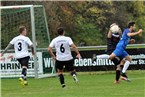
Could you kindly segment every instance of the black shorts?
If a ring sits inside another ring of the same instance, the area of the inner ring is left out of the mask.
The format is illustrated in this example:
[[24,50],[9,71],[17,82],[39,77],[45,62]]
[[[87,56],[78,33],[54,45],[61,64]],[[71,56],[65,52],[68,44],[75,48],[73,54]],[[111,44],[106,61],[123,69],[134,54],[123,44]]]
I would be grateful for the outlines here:
[[66,61],[58,61],[57,59],[55,63],[56,69],[63,70],[63,69],[65,65],[66,70],[71,71],[73,71],[75,69],[74,66],[74,59]]
[[24,66],[28,67],[28,63],[30,58],[30,56],[28,56],[23,58],[17,59],[18,61],[21,65],[22,66]]
[[112,52],[116,49],[112,50],[108,50],[107,53],[108,55],[112,54]]

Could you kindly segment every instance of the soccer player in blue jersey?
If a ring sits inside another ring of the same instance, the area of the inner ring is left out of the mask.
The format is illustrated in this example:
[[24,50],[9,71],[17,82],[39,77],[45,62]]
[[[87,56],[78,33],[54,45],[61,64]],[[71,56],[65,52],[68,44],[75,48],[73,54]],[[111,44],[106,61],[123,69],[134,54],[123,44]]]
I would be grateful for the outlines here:
[[122,37],[118,43],[115,50],[109,55],[103,54],[105,55],[100,55],[96,56],[98,60],[99,59],[111,59],[111,60],[115,59],[117,60],[115,61],[120,60],[115,58],[118,57],[125,58],[126,59],[123,70],[122,71],[122,75],[125,74],[126,71],[129,66],[130,63],[132,59],[126,51],[126,46],[127,46],[129,42],[133,41],[135,40],[131,40],[131,37],[139,34],[144,31],[141,29],[138,30],[138,32],[134,32],[135,28],[135,22],[131,22],[128,24],[128,28],[125,29],[123,33]]
[[[116,31],[118,32],[111,32],[113,31],[109,30],[107,37],[107,54],[109,55],[115,50],[117,45],[121,38],[122,34],[121,28],[120,30]],[[121,57],[116,57],[113,59],[112,60],[115,66],[116,70],[116,78],[114,82],[115,83],[120,83],[119,79],[120,77],[121,72],[120,72],[124,67],[123,66],[125,62],[125,61],[126,60]],[[122,80],[126,80],[126,81],[130,82],[130,81],[124,71],[121,76]],[[120,28],[116,23],[114,23],[110,25],[110,28],[113,26],[118,26]],[[130,43],[134,43],[135,41],[136,40],[132,39],[128,42]],[[118,58],[119,58],[119,60],[115,59]]]

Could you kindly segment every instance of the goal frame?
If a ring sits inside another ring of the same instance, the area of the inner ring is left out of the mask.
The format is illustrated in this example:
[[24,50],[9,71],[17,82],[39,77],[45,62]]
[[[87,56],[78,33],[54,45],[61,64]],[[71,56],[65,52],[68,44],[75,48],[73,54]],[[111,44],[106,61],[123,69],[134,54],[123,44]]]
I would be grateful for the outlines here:
[[36,39],[35,26],[35,22],[34,11],[34,7],[43,7],[44,18],[46,22],[46,24],[47,34],[49,38],[49,43],[50,41],[49,33],[46,17],[45,10],[43,6],[41,5],[18,5],[16,6],[0,6],[0,11],[3,9],[15,9],[26,8],[30,8],[30,12],[31,24],[32,38],[33,45],[34,47],[34,51],[35,55],[33,56],[34,58],[34,74],[35,78],[38,78],[38,65],[36,53],[37,52],[36,48],[37,42],[36,44]]

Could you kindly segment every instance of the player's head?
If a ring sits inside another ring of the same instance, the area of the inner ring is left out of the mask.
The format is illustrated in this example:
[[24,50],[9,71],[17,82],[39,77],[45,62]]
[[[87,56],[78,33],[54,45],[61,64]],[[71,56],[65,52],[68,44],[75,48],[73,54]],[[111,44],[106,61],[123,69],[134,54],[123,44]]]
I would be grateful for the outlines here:
[[135,22],[129,22],[128,24],[128,28],[132,31],[136,30],[135,29]]
[[24,26],[20,26],[19,29],[19,33],[23,35],[27,35],[26,27]]
[[64,31],[65,33],[64,28],[61,27],[57,29],[58,35],[64,35]]

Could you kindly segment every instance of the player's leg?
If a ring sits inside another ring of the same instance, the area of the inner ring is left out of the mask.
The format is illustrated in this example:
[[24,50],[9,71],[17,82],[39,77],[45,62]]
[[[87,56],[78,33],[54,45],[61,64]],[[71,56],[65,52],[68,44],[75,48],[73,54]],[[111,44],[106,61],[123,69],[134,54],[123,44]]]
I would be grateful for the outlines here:
[[125,58],[126,59],[122,70],[122,79],[125,80],[130,81],[126,75],[126,70],[128,69],[130,62],[131,64],[132,59],[128,54],[125,50],[123,55]]
[[116,57],[113,59],[112,60],[115,65],[116,69],[116,77],[114,83],[118,83],[117,84],[121,82],[119,80],[120,76],[120,72],[121,68],[120,67],[120,62],[122,61],[119,61],[123,59],[121,58],[116,58]]
[[22,77],[24,81],[24,85],[28,85],[27,78],[27,68],[28,67],[24,66],[22,68]]
[[22,66],[22,71],[21,75],[22,73],[21,77],[25,80],[27,80],[27,67],[26,66]]
[[110,58],[116,66],[116,78],[115,83],[119,83],[120,73],[121,68],[120,67],[120,63],[122,59],[122,57],[118,57],[116,56],[121,56],[123,52],[121,52],[123,51],[119,49],[121,48],[116,48],[110,56]]
[[121,71],[122,71],[124,63],[125,63],[125,58],[123,58],[120,63],[120,65]]
[[97,58],[96,54],[93,54],[92,58],[92,62],[93,64],[96,60],[96,56]]
[[92,61],[94,61],[94,59],[108,59],[113,60],[118,63],[115,64],[119,64],[118,61],[121,61],[116,57],[119,56],[122,54],[122,51],[120,47],[117,47],[110,55],[106,54],[98,55],[97,56],[92,58]]
[[66,87],[64,79],[63,70],[59,69],[57,69],[58,73],[59,80],[62,87],[62,88]]
[[130,63],[131,63],[132,58],[131,58],[129,55],[125,57],[126,59],[122,72],[123,73],[125,73],[128,68]]
[[55,64],[57,71],[60,83],[63,89],[66,85],[65,84],[63,72],[63,62],[61,61],[56,60]]
[[27,70],[28,64],[30,57],[28,56],[29,57],[25,57],[17,60],[19,61],[19,62],[22,66],[21,78],[19,78],[19,81],[21,81],[21,84],[24,85],[28,85],[27,78]]
[[125,61],[127,62],[124,62],[128,64],[124,64],[121,75],[121,79],[124,80],[128,81],[129,83],[130,81],[130,80],[126,74],[126,71],[129,66],[128,62],[129,63],[130,62]]
[[23,58],[21,62],[22,66],[22,78],[25,80],[27,80],[27,69],[30,57],[29,56],[24,58]]
[[96,58],[99,59],[109,59],[109,55],[105,54],[101,54],[103,55],[97,55]]
[[69,60],[65,65],[66,68],[69,72],[70,70],[70,73],[76,83],[78,83],[78,79],[77,76],[74,65],[74,60],[72,59],[73,60]]
[[120,58],[116,57],[117,56],[118,56],[122,53],[118,53],[120,52],[116,50],[114,52],[109,55],[111,56],[104,54],[105,55],[101,55],[97,56],[97,59],[108,59],[112,60],[115,65],[116,67],[117,65],[116,72],[116,79],[114,83],[119,83],[120,73]]
[[120,65],[119,63],[116,67],[116,77],[114,83],[119,84],[121,82],[119,81],[120,75]]
[[76,83],[78,83],[78,80],[77,75],[75,70],[72,70],[70,73]]
[[122,71],[126,60],[125,57],[123,60],[122,58],[120,65],[121,71],[122,75],[121,73],[122,77],[121,76],[122,80],[124,76],[125,77],[128,78],[126,74],[124,73],[123,75]]
[[111,60],[115,58],[116,56],[116,54],[114,53],[109,54],[111,55],[106,54],[98,55],[92,59],[94,60],[94,58],[99,59],[111,59]]
[[[115,83],[119,83],[119,77],[120,77],[120,65],[119,64],[120,64],[120,58],[117,57],[116,56],[120,56],[123,53],[120,51],[120,48],[117,48],[113,51],[113,53],[110,54],[110,55],[99,55],[99,56],[97,56],[97,59],[102,59],[103,58],[104,59],[105,58],[105,59],[109,59],[112,60],[115,65],[115,66],[118,66],[118,69],[116,70],[116,80],[115,80]],[[119,65],[119,66],[118,66]]]
[[[116,57],[113,59],[112,60],[115,66],[116,74],[115,80],[114,83],[119,84],[121,82],[119,81],[120,75],[120,63],[119,65],[121,59],[122,61],[122,58],[119,59]],[[114,50],[111,50],[106,53],[109,55],[111,55]]]
[[[110,55],[105,54],[99,55],[96,56],[97,59],[111,59],[112,60],[116,57],[121,55],[122,54],[122,50],[121,52],[120,48],[116,48]],[[118,61],[118,59],[115,60]]]
[[22,78],[25,80],[27,80],[27,70],[28,64],[30,57],[28,56],[29,57],[22,58],[21,62],[22,68],[22,72],[21,75],[22,73]]

